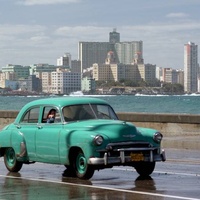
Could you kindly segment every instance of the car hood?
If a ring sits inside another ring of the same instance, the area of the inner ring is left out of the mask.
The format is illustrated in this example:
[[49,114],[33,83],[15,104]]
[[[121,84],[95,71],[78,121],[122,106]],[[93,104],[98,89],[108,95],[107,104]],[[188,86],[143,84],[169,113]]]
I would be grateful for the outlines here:
[[127,141],[144,140],[144,136],[139,132],[133,124],[128,122],[117,120],[88,120],[86,121],[82,121],[74,123],[68,123],[66,126],[67,129],[77,131],[88,131],[91,133],[92,131],[92,135],[96,135],[98,134],[103,136],[105,140],[107,138],[111,142],[120,142]]

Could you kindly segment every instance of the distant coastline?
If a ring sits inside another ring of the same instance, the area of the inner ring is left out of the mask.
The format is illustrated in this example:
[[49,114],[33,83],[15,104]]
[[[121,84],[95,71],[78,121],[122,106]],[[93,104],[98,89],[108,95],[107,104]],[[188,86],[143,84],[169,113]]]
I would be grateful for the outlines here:
[[0,93],[0,96],[23,96],[32,97],[36,96],[41,97],[48,97],[65,96],[122,96],[120,95],[127,96],[200,96],[200,93],[153,93],[149,92],[131,93],[123,92],[121,93],[117,92],[93,93],[87,93],[80,91],[73,92],[69,94],[60,94],[42,93],[33,92],[21,91],[11,91],[13,92],[4,93]]

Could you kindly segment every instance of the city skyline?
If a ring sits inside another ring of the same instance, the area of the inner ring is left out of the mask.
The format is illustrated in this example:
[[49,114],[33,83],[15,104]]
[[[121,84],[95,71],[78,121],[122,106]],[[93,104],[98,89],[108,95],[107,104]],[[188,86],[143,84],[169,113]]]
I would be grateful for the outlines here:
[[109,32],[111,32],[115,27],[120,34],[120,41],[143,41],[143,53],[144,63],[154,64],[160,67],[166,68],[183,69],[184,65],[184,45],[189,41],[193,42],[198,45],[200,44],[199,32],[200,28],[200,22],[198,14],[198,9],[200,4],[199,0],[169,0],[161,4],[159,0],[152,0],[150,4],[144,0],[139,1],[131,0],[119,1],[121,0],[111,1],[73,0],[2,0],[0,10],[0,68],[9,64],[18,65],[28,65],[40,63],[56,64],[56,60],[66,52],[69,52],[74,60],[78,58],[78,41],[93,42],[109,42]]

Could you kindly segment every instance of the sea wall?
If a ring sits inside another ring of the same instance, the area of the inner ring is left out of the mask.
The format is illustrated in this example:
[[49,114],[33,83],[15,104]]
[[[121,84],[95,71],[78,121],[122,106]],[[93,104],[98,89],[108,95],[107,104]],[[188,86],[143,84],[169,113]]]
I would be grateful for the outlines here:
[[[141,113],[117,113],[120,120],[122,120],[131,122],[138,126],[156,129],[162,133],[164,137],[163,142],[163,148],[175,148],[196,149],[200,149],[200,115],[178,114],[163,114]],[[19,111],[0,111],[0,128],[1,128],[14,121]]]
[[182,148],[187,149],[200,150],[200,115],[180,114],[163,114],[141,113],[118,113],[118,117],[122,120],[131,122],[133,123],[137,126],[156,129],[162,133],[164,137],[163,142],[163,144],[162,144],[164,148]]

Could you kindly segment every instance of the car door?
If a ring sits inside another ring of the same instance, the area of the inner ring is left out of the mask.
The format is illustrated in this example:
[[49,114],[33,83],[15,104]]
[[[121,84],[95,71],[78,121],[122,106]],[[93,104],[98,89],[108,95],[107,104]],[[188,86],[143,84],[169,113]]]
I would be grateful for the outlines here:
[[[58,163],[60,162],[59,151],[59,146],[60,132],[62,128],[62,125],[60,117],[60,113],[56,107],[52,107],[48,106],[43,108],[43,116],[40,124],[38,124],[38,127],[36,131],[35,144],[36,142],[36,152],[37,160],[42,162],[51,163]],[[47,114],[51,109],[55,109],[56,111],[56,115],[54,123],[47,123],[46,118]]]
[[36,159],[36,155],[35,138],[35,133],[38,128],[38,123],[40,107],[38,106],[34,107],[33,107],[27,110],[20,121],[21,122],[17,125],[17,129],[18,129],[20,134],[24,137],[26,148],[27,154],[29,158],[30,161],[35,161]]

